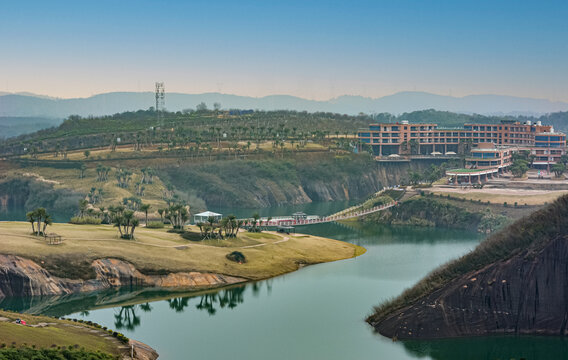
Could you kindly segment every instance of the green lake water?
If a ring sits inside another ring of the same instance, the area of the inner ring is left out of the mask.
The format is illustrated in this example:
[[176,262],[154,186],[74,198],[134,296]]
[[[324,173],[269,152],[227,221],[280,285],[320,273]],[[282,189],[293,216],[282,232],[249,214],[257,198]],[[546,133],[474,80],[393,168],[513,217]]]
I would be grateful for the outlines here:
[[[312,266],[269,280],[203,293],[178,294],[145,289],[130,289],[56,298],[13,298],[0,300],[0,308],[92,320],[150,345],[160,353],[162,359],[431,359],[445,360],[464,359],[565,359],[568,355],[568,344],[563,338],[545,337],[501,337],[424,341],[394,342],[374,333],[364,320],[380,302],[399,294],[437,266],[474,248],[481,239],[478,234],[456,230],[368,225],[356,228],[332,223],[298,228],[298,231],[329,237],[358,244],[367,248],[367,253],[357,258]],[[281,215],[275,212],[265,215]]]

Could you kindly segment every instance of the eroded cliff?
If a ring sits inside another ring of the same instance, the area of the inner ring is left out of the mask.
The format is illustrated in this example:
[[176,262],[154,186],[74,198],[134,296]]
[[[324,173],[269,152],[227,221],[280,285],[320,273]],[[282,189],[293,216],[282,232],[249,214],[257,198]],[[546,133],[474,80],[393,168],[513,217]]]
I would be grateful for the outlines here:
[[172,273],[165,275],[145,275],[139,272],[132,264],[116,259],[96,259],[92,264],[97,278],[89,280],[76,280],[61,278],[52,275],[35,262],[18,256],[8,255],[0,255],[0,297],[11,296],[33,296],[60,295],[105,289],[113,287],[130,286],[148,286],[186,288],[200,288],[215,287],[242,282],[246,279],[226,275],[195,272],[186,272]]
[[564,196],[551,205],[521,220],[486,240],[473,252],[435,271],[413,288],[408,290],[398,298],[377,308],[376,313],[368,318],[368,322],[381,334],[388,337],[401,339],[424,338],[436,338],[496,334],[529,334],[568,335],[568,225],[565,220],[568,215],[568,197]]
[[161,169],[161,174],[166,178],[179,190],[201,199],[208,205],[216,205],[246,207],[264,207],[324,201],[337,201],[364,198],[380,190],[384,186],[400,184],[407,176],[409,170],[422,171],[433,163],[438,165],[444,160],[419,160],[410,162],[378,163],[365,154],[360,156],[352,154],[339,156],[330,154],[309,157],[262,160],[218,161],[205,164],[188,164],[184,167],[166,168]]

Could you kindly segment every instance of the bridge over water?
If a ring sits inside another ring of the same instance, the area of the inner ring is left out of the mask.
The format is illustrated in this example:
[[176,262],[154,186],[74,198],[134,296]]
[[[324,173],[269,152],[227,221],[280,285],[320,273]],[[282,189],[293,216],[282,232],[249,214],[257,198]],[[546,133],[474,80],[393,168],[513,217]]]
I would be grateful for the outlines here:
[[[357,209],[343,213],[322,217],[315,215],[307,215],[303,214],[300,216],[280,216],[268,218],[266,217],[259,219],[258,225],[267,227],[274,226],[298,226],[319,224],[344,220],[358,217],[382,211],[397,205],[397,200],[390,203],[363,210],[355,208]],[[252,226],[251,218],[241,219],[246,222],[246,226]]]

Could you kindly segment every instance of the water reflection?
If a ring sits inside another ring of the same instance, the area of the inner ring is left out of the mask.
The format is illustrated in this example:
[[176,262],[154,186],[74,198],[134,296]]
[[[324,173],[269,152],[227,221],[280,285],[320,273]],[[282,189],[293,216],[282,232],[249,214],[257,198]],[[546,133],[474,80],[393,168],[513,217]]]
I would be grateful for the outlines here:
[[473,360],[484,359],[488,360],[531,359],[565,359],[568,352],[568,341],[562,337],[511,336],[495,336],[491,337],[466,338],[426,341],[406,341],[402,342],[405,349],[411,356],[420,358],[424,357],[428,357],[434,360]]
[[[240,304],[244,303],[246,290],[250,286],[253,296],[258,296],[264,286],[266,290],[268,296],[272,290],[272,280],[265,281],[231,287],[212,292],[208,292],[195,295],[176,297],[165,299],[169,308],[177,313],[181,313],[193,308],[197,310],[204,311],[213,316],[221,309],[234,309]],[[118,330],[125,329],[131,331],[142,325],[142,312],[150,313],[154,308],[149,301],[143,303],[115,307],[114,318],[114,327]],[[91,314],[86,309],[78,313],[81,317],[87,318]],[[42,307],[40,313],[45,314],[49,313],[52,308],[46,307]],[[68,313],[62,314],[58,312],[57,316],[64,316],[72,313],[73,307],[67,307]],[[107,305],[103,303],[99,303],[95,308],[106,307]],[[46,299],[46,305],[52,303],[54,299]],[[192,299],[195,299],[193,307],[189,307]],[[61,307],[61,299],[56,300]],[[7,304],[0,302],[0,307]],[[38,308],[38,304],[35,304],[34,310]],[[21,307],[18,311],[25,311]]]
[[117,330],[125,329],[129,330],[133,330],[141,324],[141,320],[137,312],[139,305],[130,305],[128,306],[123,306],[115,310],[114,320],[115,319],[114,325]]

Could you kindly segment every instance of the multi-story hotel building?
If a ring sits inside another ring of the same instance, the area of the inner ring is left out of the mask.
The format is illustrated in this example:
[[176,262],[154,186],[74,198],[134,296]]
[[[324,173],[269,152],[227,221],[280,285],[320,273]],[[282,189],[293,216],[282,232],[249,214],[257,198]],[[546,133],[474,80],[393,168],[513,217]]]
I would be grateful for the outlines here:
[[408,123],[406,120],[399,123],[393,123],[371,124],[368,129],[358,131],[358,139],[371,146],[375,155],[380,157],[394,154],[405,155],[426,155],[466,153],[478,144],[483,143],[491,143],[500,148],[505,147],[520,150],[529,150],[535,157],[534,165],[547,165],[557,162],[562,155],[566,153],[566,134],[555,132],[552,126],[542,125],[539,121],[534,124],[530,122],[522,123],[515,121],[504,121],[498,124],[465,124],[463,128],[440,128],[435,124]]

